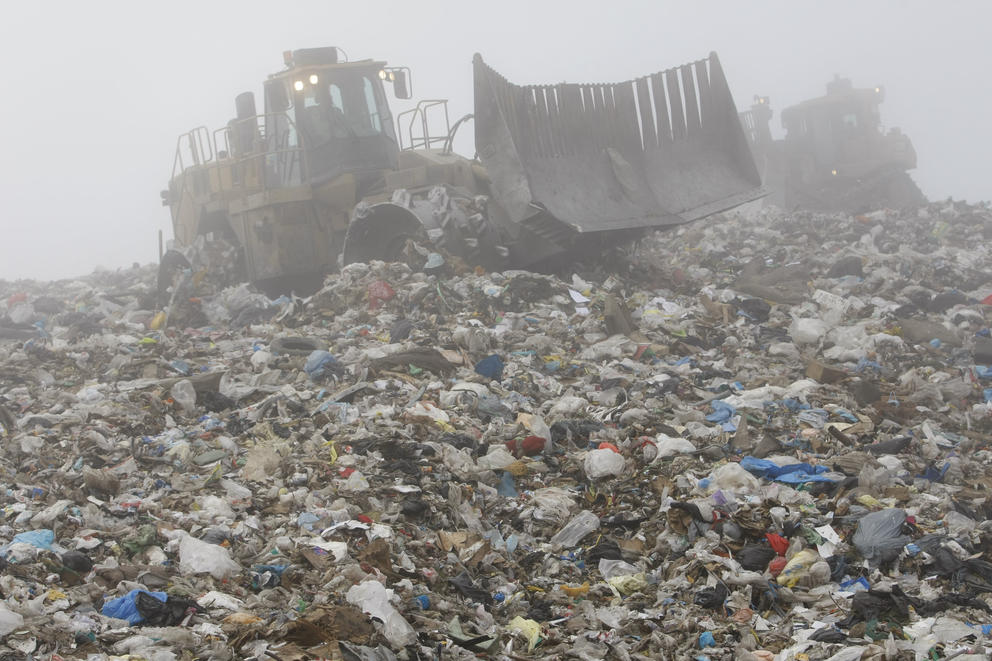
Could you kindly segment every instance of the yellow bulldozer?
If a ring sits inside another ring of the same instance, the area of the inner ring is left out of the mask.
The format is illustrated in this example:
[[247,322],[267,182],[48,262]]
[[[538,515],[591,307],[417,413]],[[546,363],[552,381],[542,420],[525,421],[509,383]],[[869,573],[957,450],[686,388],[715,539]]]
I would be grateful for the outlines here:
[[[427,100],[394,117],[386,92],[404,100],[413,96],[410,70],[370,59],[348,62],[334,46],[284,52],[285,68],[264,80],[262,113],[257,111],[253,92],[235,97],[236,117],[213,132],[202,126],[179,136],[169,188],[162,192],[163,204],[170,207],[174,232],[173,251],[162,264],[213,260],[208,267],[274,292],[313,288],[328,271],[353,262],[397,259],[412,239],[430,254],[452,256],[487,269],[526,268],[543,269],[604,250],[653,230],[689,222],[761,197],[764,191],[717,55],[618,84],[513,85],[476,55],[474,59],[474,114],[450,123],[446,101]],[[474,121],[476,158],[470,159],[452,152],[456,132],[470,120]]]

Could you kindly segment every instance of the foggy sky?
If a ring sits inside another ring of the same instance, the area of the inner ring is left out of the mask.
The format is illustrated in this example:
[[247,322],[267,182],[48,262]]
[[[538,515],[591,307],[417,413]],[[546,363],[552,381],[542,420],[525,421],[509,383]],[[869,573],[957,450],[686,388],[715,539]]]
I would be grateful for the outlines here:
[[[887,98],[880,110],[886,127],[899,127],[913,140],[920,166],[911,174],[929,198],[992,199],[988,162],[992,144],[989,72],[992,4],[979,0],[944,3],[896,0],[809,2],[662,2],[523,1],[289,2],[171,0],[166,3],[122,2],[69,2],[5,3],[0,29],[0,69],[3,85],[0,131],[0,279],[72,277],[99,267],[115,268],[157,260],[157,230],[172,238],[170,214],[158,199],[170,176],[177,135],[199,125],[220,129],[234,114],[234,95],[251,89],[259,98],[264,77],[281,69],[283,50],[328,45],[342,46],[351,59],[375,58],[412,68],[414,98],[449,98],[452,119],[472,111],[472,55],[476,51],[514,83],[607,82],[626,80],[718,52],[739,109],[746,108],[755,94],[769,95],[774,109],[773,129],[780,132],[778,110],[820,94],[835,73],[850,77],[856,87],[885,85]],[[457,150],[471,157],[471,140],[461,139]],[[410,104],[393,102],[394,115]]]

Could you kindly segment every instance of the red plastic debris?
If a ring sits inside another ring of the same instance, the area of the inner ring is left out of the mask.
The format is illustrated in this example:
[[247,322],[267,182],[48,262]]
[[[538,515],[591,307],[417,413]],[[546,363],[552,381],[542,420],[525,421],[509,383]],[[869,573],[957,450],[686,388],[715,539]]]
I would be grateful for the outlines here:
[[768,567],[769,572],[772,577],[777,577],[782,571],[789,561],[783,556],[777,556],[771,560]]
[[369,309],[374,310],[381,306],[381,304],[390,300],[396,295],[395,290],[386,282],[382,280],[377,280],[368,286]]
[[772,533],[767,533],[766,538],[774,551],[780,556],[784,556],[788,549],[789,545],[789,541],[785,538],[779,535]]
[[544,449],[546,445],[546,438],[531,435],[521,440],[514,440],[506,443],[507,448],[515,457],[526,456],[534,456],[541,453]]

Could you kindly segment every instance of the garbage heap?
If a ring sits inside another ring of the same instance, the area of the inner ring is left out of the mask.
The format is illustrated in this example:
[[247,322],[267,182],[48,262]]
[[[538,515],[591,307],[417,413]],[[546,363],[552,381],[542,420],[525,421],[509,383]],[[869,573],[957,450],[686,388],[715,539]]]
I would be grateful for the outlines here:
[[988,207],[946,202],[900,213],[885,210],[863,216],[792,214],[770,207],[689,225],[560,276],[473,271],[419,247],[406,263],[350,264],[309,298],[269,299],[243,284],[205,296],[173,296],[171,309],[158,311],[154,267],[100,273],[68,282],[0,282],[0,427],[3,515],[0,531],[1,659],[340,659],[367,661],[488,658],[817,660],[986,659],[992,650],[992,471],[992,339],[990,335],[992,213]]

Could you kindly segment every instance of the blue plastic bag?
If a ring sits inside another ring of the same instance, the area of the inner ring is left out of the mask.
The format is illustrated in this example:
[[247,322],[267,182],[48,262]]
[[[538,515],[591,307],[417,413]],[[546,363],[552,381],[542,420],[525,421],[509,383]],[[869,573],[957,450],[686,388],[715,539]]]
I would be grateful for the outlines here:
[[37,530],[33,530],[21,533],[17,535],[12,539],[12,543],[27,543],[40,549],[44,550],[51,551],[55,538],[55,534],[53,530],[47,529],[41,529]]
[[327,351],[319,350],[315,350],[310,353],[304,366],[304,370],[312,380],[317,381],[324,379],[340,371],[341,367],[334,355]]
[[498,355],[493,354],[479,361],[475,366],[475,372],[491,380],[501,381],[504,367],[503,362]]
[[128,621],[132,626],[141,623],[145,618],[138,612],[137,601],[138,594],[144,592],[163,602],[167,601],[167,594],[164,592],[152,592],[136,589],[121,597],[105,602],[101,611],[104,616],[111,617]]
[[23,532],[17,535],[13,538],[11,542],[0,548],[0,557],[6,558],[10,548],[14,543],[24,543],[32,545],[36,548],[52,552],[55,539],[55,532],[49,529],[40,529]]
[[717,423],[723,423],[729,421],[736,413],[735,407],[722,400],[713,400],[711,403],[714,412],[706,416],[706,421]]
[[500,480],[496,488],[499,495],[505,497],[514,498],[518,496],[518,494],[512,474],[508,471],[504,471]]

